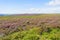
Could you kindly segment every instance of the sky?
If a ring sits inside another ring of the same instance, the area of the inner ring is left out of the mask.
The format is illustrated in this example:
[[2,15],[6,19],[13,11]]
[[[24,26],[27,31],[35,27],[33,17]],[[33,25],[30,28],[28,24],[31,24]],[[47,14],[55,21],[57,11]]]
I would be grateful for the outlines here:
[[18,14],[31,13],[29,14],[38,13],[60,13],[60,0],[0,0],[0,14]]

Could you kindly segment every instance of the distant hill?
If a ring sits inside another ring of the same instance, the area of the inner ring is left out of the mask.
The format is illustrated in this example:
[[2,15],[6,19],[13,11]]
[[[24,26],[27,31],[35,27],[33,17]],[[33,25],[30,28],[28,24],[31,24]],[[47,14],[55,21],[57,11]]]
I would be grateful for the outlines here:
[[4,16],[4,14],[0,14],[0,16]]
[[41,14],[10,14],[6,16],[28,16],[39,15],[43,15]]
[[29,16],[36,15],[40,15],[38,14],[0,14],[0,16]]
[[0,16],[8,16],[8,14],[0,14]]

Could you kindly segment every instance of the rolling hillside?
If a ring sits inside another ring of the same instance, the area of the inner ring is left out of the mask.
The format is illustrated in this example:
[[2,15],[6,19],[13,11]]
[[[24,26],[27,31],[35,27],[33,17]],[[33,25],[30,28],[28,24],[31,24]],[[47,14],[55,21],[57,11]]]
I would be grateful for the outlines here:
[[[19,32],[26,31],[32,29],[33,30],[35,28],[39,28],[39,30],[42,30],[41,33],[42,35],[42,32],[48,32],[49,29],[50,28],[55,29],[53,30],[58,29],[59,30],[59,34],[60,32],[60,14],[37,14],[33,15],[31,14],[27,15],[28,14],[24,15],[20,15],[22,16],[18,15],[16,15],[12,16],[14,15],[8,16],[0,16],[0,36],[2,37],[9,36],[9,34],[13,34],[14,35],[13,33],[18,32],[17,34],[19,34]],[[38,33],[37,30],[36,32]],[[25,39],[28,40],[30,39]],[[38,39],[33,39],[36,40]],[[13,38],[12,40],[14,40]],[[39,31],[39,32],[40,32],[41,31]],[[57,33],[57,32],[56,31],[56,33]],[[32,34],[33,34],[33,33],[32,32]],[[34,34],[35,34],[35,33],[34,32]],[[50,33],[48,33],[48,34],[49,34]],[[59,37],[60,37],[60,36],[59,35]],[[31,40],[32,40],[32,39],[31,38]]]

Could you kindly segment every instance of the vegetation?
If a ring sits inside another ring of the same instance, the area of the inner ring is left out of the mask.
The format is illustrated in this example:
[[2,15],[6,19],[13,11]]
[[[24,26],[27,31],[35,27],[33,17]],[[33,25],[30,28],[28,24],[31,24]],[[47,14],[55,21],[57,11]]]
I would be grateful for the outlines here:
[[[51,28],[53,29],[50,28],[51,31],[44,32],[46,31],[40,32],[41,30],[38,26],[38,28],[33,27],[35,28],[29,29],[31,30],[27,30],[20,32],[21,31],[15,32],[9,35],[2,38],[0,39],[3,40],[60,40],[60,29],[58,28]],[[41,35],[41,33],[42,33],[42,34]]]
[[60,40],[60,16],[58,15],[34,15],[32,16],[1,16],[0,19],[1,17],[0,22],[0,40]]

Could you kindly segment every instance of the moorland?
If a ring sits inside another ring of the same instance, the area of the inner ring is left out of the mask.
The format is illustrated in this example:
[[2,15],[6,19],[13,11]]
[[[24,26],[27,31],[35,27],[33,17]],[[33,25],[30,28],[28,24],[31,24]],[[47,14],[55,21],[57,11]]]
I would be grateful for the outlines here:
[[10,15],[4,16],[0,16],[0,40],[60,40],[60,14],[21,14],[23,15],[19,14],[21,15]]

